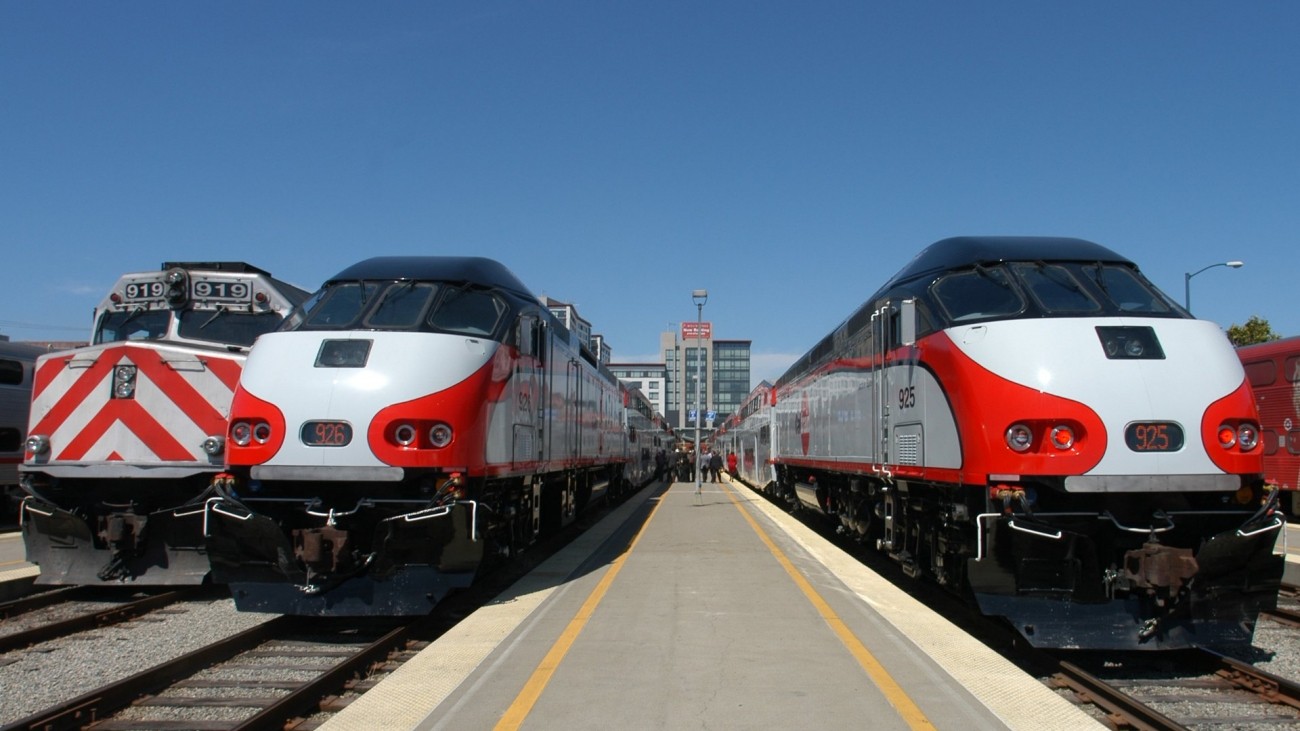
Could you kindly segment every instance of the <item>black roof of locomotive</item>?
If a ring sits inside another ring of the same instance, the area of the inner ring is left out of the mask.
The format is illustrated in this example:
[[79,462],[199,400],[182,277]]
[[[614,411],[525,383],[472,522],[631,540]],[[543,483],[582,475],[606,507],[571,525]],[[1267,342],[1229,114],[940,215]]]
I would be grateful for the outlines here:
[[424,256],[386,256],[367,259],[352,265],[330,278],[327,282],[388,279],[469,283],[498,288],[531,300],[537,299],[520,280],[504,265],[492,259],[479,257]]
[[1132,261],[1099,244],[1077,238],[1010,236],[964,236],[944,239],[934,243],[922,250],[882,288],[887,289],[901,283],[935,275],[941,272],[964,269],[979,264],[991,264],[1009,261],[1064,261],[1121,263],[1133,265]]

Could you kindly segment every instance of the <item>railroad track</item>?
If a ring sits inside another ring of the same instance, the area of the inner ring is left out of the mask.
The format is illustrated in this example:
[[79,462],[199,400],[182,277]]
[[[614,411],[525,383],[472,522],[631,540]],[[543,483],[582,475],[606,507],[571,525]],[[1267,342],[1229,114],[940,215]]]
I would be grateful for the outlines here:
[[[310,715],[320,709],[323,700],[343,691],[350,681],[387,662],[398,662],[421,646],[412,635],[429,629],[430,616],[411,622],[355,622],[282,616],[125,679],[94,690],[4,727],[4,731],[23,729],[59,730],[88,728],[100,731],[120,731],[124,729],[285,729],[294,718]],[[300,723],[292,727],[306,730],[307,725]]]
[[1066,661],[1060,661],[1057,671],[1049,680],[1051,687],[1071,690],[1080,702],[1094,705],[1104,713],[1106,722],[1114,728],[1148,731],[1180,731],[1199,728],[1279,727],[1292,728],[1300,724],[1300,684],[1268,673],[1248,664],[1206,649],[1181,652],[1179,665],[1195,670],[1176,674],[1142,672],[1124,673],[1108,678]]
[[[182,589],[156,593],[116,604],[112,607],[79,613],[72,617],[43,623],[27,629],[0,636],[0,654],[81,632],[127,621],[171,604],[214,591],[205,587],[187,587]],[[97,596],[103,597],[104,591],[97,587],[70,587],[65,589],[34,595],[0,605],[0,616],[7,620],[14,617],[23,616],[56,604],[92,600]]]

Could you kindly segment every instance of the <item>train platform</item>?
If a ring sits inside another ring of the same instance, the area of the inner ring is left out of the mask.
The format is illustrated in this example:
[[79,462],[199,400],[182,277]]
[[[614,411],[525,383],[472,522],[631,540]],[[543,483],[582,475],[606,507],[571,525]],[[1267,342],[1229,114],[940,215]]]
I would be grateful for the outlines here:
[[645,489],[491,603],[471,615],[321,727],[331,731],[374,729],[685,729],[786,728],[963,729],[1084,729],[1101,724],[750,490],[724,480],[696,493],[694,483],[657,484]]
[[22,595],[31,587],[39,573],[39,567],[25,561],[25,549],[21,533],[15,530],[0,532],[0,601],[7,601]]

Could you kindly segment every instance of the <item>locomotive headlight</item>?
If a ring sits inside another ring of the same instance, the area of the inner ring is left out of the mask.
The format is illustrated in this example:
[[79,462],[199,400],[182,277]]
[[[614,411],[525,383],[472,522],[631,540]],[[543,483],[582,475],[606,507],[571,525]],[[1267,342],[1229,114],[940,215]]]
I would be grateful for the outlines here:
[[1028,426],[1024,424],[1017,423],[1008,428],[1005,435],[1006,442],[1011,449],[1017,452],[1025,452],[1033,445],[1033,437],[1032,432]]
[[1221,446],[1226,449],[1230,448],[1236,445],[1237,441],[1237,433],[1231,424],[1222,424],[1218,430],[1218,440]]
[[1053,446],[1061,450],[1065,450],[1070,448],[1074,445],[1075,436],[1073,430],[1067,425],[1058,425],[1051,430],[1050,439]]
[[225,441],[224,437],[216,435],[211,435],[204,439],[201,446],[204,452],[210,456],[218,456],[224,451],[225,445]]
[[435,448],[441,448],[446,446],[451,443],[453,435],[452,427],[444,423],[437,423],[430,428],[429,433],[429,437],[430,441]]
[[188,275],[184,269],[174,268],[167,271],[164,277],[164,281],[167,286],[165,297],[171,307],[179,307],[184,305],[188,299]]
[[417,431],[415,427],[410,424],[403,423],[396,427],[394,434],[394,438],[397,443],[402,446],[409,446],[413,444],[417,437]]
[[1246,423],[1239,426],[1237,430],[1237,439],[1242,451],[1248,451],[1252,450],[1258,445],[1259,439],[1259,432],[1256,426],[1252,424]]
[[38,456],[47,453],[50,448],[50,440],[48,436],[44,435],[31,435],[26,440],[24,446],[26,451]]
[[252,438],[260,444],[265,444],[271,437],[272,430],[269,424],[265,422],[260,422],[252,427]]
[[136,381],[137,370],[134,365],[120,365],[114,368],[113,377],[112,394],[113,398],[132,398],[134,394]]
[[237,445],[242,447],[247,446],[252,442],[252,427],[248,422],[242,421],[237,421],[232,424],[230,431],[231,438]]
[[1133,358],[1140,358],[1145,352],[1145,348],[1141,340],[1137,339],[1129,339],[1124,344],[1124,351],[1127,356]]

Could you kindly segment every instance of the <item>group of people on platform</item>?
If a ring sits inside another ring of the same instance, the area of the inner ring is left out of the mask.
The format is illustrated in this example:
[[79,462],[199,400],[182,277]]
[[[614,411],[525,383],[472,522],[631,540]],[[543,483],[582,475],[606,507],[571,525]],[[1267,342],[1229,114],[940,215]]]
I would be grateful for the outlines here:
[[656,479],[662,479],[665,473],[671,470],[672,476],[676,481],[694,481],[697,464],[699,468],[702,482],[719,482],[724,465],[728,474],[735,476],[738,460],[735,452],[728,452],[725,461],[721,454],[705,446],[697,462],[694,449],[678,450],[672,460],[664,450],[660,450],[655,456],[656,472]]

